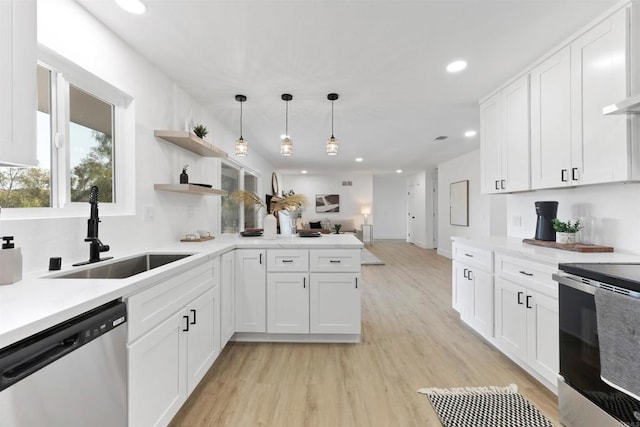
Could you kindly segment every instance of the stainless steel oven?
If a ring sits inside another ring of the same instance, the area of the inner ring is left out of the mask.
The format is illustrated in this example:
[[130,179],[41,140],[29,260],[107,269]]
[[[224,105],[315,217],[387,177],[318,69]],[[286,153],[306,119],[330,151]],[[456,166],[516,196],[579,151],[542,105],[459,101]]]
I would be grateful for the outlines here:
[[[600,355],[595,296],[595,289],[600,287],[620,293],[640,294],[630,287],[628,281],[621,280],[620,274],[611,276],[611,272],[621,272],[610,264],[560,264],[560,273],[553,278],[559,282],[559,317],[560,379],[558,387],[559,407],[561,423],[566,426],[618,426],[623,425],[640,427],[640,402],[632,397],[606,384],[600,377]],[[631,268],[622,267],[636,277],[640,281],[640,264]]]

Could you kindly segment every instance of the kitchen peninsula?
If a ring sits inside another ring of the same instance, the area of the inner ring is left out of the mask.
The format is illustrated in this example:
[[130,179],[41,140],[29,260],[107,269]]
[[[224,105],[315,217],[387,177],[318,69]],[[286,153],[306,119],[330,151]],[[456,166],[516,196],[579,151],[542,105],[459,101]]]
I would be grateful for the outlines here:
[[[168,423],[207,372],[229,340],[307,342],[356,342],[360,341],[361,243],[354,235],[345,234],[316,237],[282,236],[275,240],[226,236],[205,242],[178,243],[143,253],[156,254],[190,254],[183,258],[123,279],[69,278],[69,274],[139,256],[137,252],[85,267],[66,267],[58,273],[44,272],[30,274],[17,284],[0,287],[0,349],[8,346],[111,301],[121,299],[127,303],[127,401],[129,425],[151,425]],[[163,382],[153,380],[162,377]]]

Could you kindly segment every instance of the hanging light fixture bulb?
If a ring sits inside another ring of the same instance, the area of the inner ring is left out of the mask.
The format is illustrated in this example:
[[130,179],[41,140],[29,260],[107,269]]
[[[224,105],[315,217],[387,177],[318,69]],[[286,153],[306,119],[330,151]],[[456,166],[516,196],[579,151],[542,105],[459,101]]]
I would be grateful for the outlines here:
[[293,149],[292,140],[289,136],[288,129],[288,103],[293,98],[291,94],[282,94],[281,99],[286,102],[285,125],[285,134],[281,142],[281,155],[286,156],[291,156],[293,153]]
[[244,157],[248,155],[248,143],[244,140],[242,135],[243,115],[243,109],[242,105],[247,99],[247,97],[243,95],[239,94],[235,95],[235,99],[240,103],[240,135],[239,139],[235,142],[235,155],[240,157]]
[[331,136],[328,140],[326,146],[326,150],[327,154],[333,156],[338,155],[339,150],[339,146],[338,142],[334,136],[334,101],[338,99],[339,95],[335,93],[331,93],[327,95],[327,99],[331,101]]

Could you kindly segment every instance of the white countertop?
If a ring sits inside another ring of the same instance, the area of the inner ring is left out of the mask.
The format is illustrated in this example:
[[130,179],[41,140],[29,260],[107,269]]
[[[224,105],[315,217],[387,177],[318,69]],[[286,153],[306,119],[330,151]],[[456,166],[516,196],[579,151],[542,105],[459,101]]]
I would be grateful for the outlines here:
[[302,238],[296,235],[288,236],[280,236],[275,240],[266,240],[261,237],[224,236],[204,242],[179,242],[152,250],[137,251],[133,248],[125,254],[99,264],[104,264],[142,253],[193,253],[194,255],[125,279],[61,279],[52,277],[68,272],[90,267],[73,267],[69,265],[63,266],[62,270],[54,272],[46,271],[32,272],[23,276],[23,280],[14,284],[0,286],[0,349],[27,337],[115,299],[132,295],[168,277],[190,269],[228,251],[235,249],[358,249],[364,246],[353,234],[329,234],[314,238]]
[[492,250],[498,252],[531,259],[540,262],[556,266],[560,263],[567,263],[630,262],[640,263],[640,255],[615,252],[607,253],[584,253],[544,247],[527,244],[523,243],[521,238],[507,237],[490,237],[468,238],[452,236],[452,240],[459,243]]

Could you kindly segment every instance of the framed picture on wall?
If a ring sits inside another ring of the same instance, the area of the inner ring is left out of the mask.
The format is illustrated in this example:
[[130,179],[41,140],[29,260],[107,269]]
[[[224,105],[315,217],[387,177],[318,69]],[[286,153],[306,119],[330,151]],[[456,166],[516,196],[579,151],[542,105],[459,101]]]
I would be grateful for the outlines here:
[[469,181],[465,180],[463,181],[455,182],[450,184],[450,225],[468,226],[468,187]]
[[341,197],[337,194],[321,194],[316,196],[316,213],[336,213],[340,211],[339,201]]

